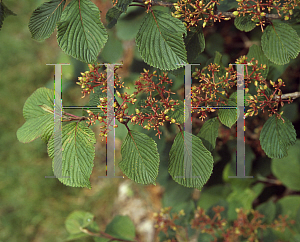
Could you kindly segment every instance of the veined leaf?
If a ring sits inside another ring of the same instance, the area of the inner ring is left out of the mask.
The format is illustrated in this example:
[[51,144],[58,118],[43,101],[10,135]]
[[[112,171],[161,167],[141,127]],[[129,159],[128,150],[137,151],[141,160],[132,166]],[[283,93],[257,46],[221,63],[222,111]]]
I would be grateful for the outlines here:
[[279,65],[283,65],[289,63],[291,58],[292,59],[297,57],[300,51],[300,39],[297,33],[289,24],[283,23],[273,23],[273,27],[272,25],[267,26],[263,34],[261,39],[262,49],[267,58],[274,63]]
[[210,152],[215,148],[216,144],[216,139],[218,136],[219,121],[218,120],[216,116],[215,118],[214,118],[207,120],[201,128],[200,131],[197,136],[202,140],[203,144]]
[[[258,67],[262,67],[260,66],[266,64],[266,69],[257,71],[255,72],[260,72],[263,77],[266,79],[269,71],[270,62],[266,57],[263,52],[262,47],[254,44],[249,48],[248,55],[247,53],[248,62],[250,62],[253,57],[256,60],[258,60]],[[250,65],[247,66],[248,70],[248,73],[250,73],[253,71],[253,67]],[[253,64],[255,64],[254,62]]]
[[231,128],[234,123],[236,122],[239,117],[240,112],[239,109],[233,108],[226,108],[226,106],[236,107],[237,105],[237,92],[233,92],[235,93],[232,93],[228,101],[227,105],[223,105],[221,106],[225,108],[220,108],[218,114],[219,119],[221,123],[230,128]]
[[20,142],[27,143],[32,141],[37,138],[42,136],[44,141],[48,141],[49,138],[53,132],[54,124],[54,114],[46,111],[41,108],[42,104],[43,105],[47,106],[50,111],[51,109],[54,113],[54,91],[50,89],[42,87],[36,90],[26,101],[24,105],[23,111],[23,115],[26,120],[25,124],[17,130],[17,137]]
[[99,53],[104,46],[108,38],[106,30],[100,20],[100,13],[98,7],[93,3],[89,0],[79,0],[81,1],[74,0],[69,3],[65,9],[62,14],[61,21],[57,25],[57,40],[59,45],[63,51],[75,58],[86,63],[94,63],[96,60]]
[[29,25],[29,29],[31,33],[33,39],[41,41],[46,39],[50,37],[54,30],[56,26],[56,24],[60,19],[62,14],[63,8],[66,2],[65,0],[52,0],[52,1],[44,3],[33,12],[30,18]]
[[280,158],[284,157],[288,155],[287,151],[289,146],[295,144],[296,140],[296,133],[294,128],[291,122],[286,118],[282,115],[285,122],[273,115],[273,116],[269,118],[262,128],[260,136],[260,143],[262,148],[265,152],[270,158]]
[[249,14],[244,15],[246,16],[237,16],[234,21],[234,23],[235,27],[241,31],[248,32],[252,30],[256,27],[256,23],[251,20],[252,16]]
[[[184,135],[184,131],[177,134],[169,154],[169,166],[168,170],[174,181],[186,187],[191,187],[196,188],[200,190],[203,186],[208,180],[212,173],[214,163],[213,158],[211,154],[205,147],[202,142],[200,138],[192,134]],[[192,144],[189,148],[186,143]],[[185,157],[186,159],[186,164],[185,161]]]
[[186,46],[187,56],[188,62],[190,63],[195,60],[198,56],[198,55],[204,51],[205,47],[205,40],[201,25],[200,27],[199,25],[196,29],[192,29],[192,31],[189,31],[186,36],[184,41]]
[[108,23],[108,28],[111,28],[117,23],[118,19],[122,13],[125,13],[129,5],[132,1],[133,0],[119,0],[115,6],[108,10],[106,15],[106,19]]
[[288,156],[281,159],[273,159],[271,164],[272,172],[284,185],[291,189],[295,191],[300,191],[300,161],[299,156],[300,158],[300,152],[299,148],[300,144],[300,139],[296,140],[296,144],[289,149],[289,154]]
[[167,113],[167,114],[171,120],[173,117],[176,121],[176,123],[178,123],[183,124],[184,122],[184,117],[185,119],[184,114],[185,116],[184,111],[184,102],[180,100],[179,101],[179,105],[174,106],[174,111],[170,110]]
[[127,177],[133,180],[138,183],[145,184],[152,184],[156,185],[155,181],[158,174],[159,164],[160,160],[159,155],[155,141],[145,134],[141,133],[137,131],[132,130],[128,132],[128,133],[122,145],[121,150],[122,160],[119,164],[120,169],[122,170]]
[[187,57],[183,39],[183,34],[186,34],[186,28],[180,20],[173,17],[168,13],[156,10],[154,10],[146,15],[142,23],[139,31],[136,37],[136,43],[140,52],[141,56],[147,64],[162,70],[172,70],[177,69],[181,66],[176,64],[186,64],[187,60]]
[[[95,149],[94,145],[96,142],[95,134],[91,129],[86,127],[84,123],[73,122],[62,127],[62,163],[61,167],[62,171],[62,177],[66,176],[71,178],[58,178],[62,183],[68,186],[75,187],[86,187],[91,188],[89,180],[94,165],[93,163],[95,155]],[[50,158],[54,159],[54,142],[55,144],[60,140],[58,140],[52,136],[48,143],[48,153]],[[54,160],[53,165],[54,167]]]
[[3,23],[4,20],[7,16],[12,15],[17,15],[14,13],[6,7],[2,1],[0,3],[0,30],[1,30]]

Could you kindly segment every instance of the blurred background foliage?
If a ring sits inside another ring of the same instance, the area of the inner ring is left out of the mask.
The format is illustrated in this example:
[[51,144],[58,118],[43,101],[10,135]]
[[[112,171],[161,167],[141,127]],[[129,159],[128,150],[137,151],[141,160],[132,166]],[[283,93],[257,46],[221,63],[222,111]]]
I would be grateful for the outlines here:
[[[45,1],[38,0],[18,1],[5,1],[6,6],[18,15],[7,17],[0,32],[0,148],[1,167],[0,172],[0,241],[61,241],[68,236],[64,224],[66,218],[73,210],[83,210],[93,213],[101,230],[117,213],[126,213],[125,209],[121,210],[116,204],[122,193],[122,185],[125,179],[100,179],[105,173],[105,145],[97,135],[97,126],[93,127],[97,138],[95,165],[91,179],[92,189],[66,187],[57,180],[44,178],[52,175],[51,160],[47,154],[46,146],[40,139],[28,144],[21,144],[16,137],[16,131],[25,121],[22,114],[22,109],[26,100],[37,88],[45,86],[53,89],[54,81],[54,67],[45,65],[52,63],[71,63],[63,68],[63,105],[85,105],[88,101],[88,97],[81,99],[81,89],[75,84],[80,73],[88,69],[86,64],[81,63],[64,54],[57,45],[56,32],[44,42],[32,41],[28,27],[29,19],[33,11]],[[236,218],[235,207],[256,208],[269,217],[276,218],[280,214],[288,214],[300,224],[299,196],[300,186],[300,167],[299,140],[289,152],[289,157],[281,160],[272,160],[265,156],[263,151],[259,149],[259,133],[269,114],[261,113],[256,117],[247,119],[251,137],[246,146],[246,175],[254,175],[256,179],[228,179],[228,175],[234,175],[236,142],[234,137],[235,126],[231,129],[221,126],[216,148],[213,153],[215,163],[213,174],[201,192],[178,185],[170,177],[167,171],[168,154],[177,131],[174,125],[166,125],[163,130],[164,136],[159,140],[152,131],[143,131],[157,142],[161,160],[157,186],[143,186],[129,181],[122,206],[128,210],[129,202],[133,202],[132,198],[139,197],[147,209],[144,213],[151,221],[151,214],[163,206],[172,206],[174,212],[184,209],[188,217],[198,205],[206,209],[213,216],[211,206],[217,204],[225,206],[227,219],[231,221]],[[123,61],[123,66],[118,73],[133,92],[133,84],[144,68],[154,71],[143,62],[135,46],[134,38],[139,28],[144,9],[137,7],[130,7],[127,12],[109,32],[109,39],[99,58],[99,62],[119,63]],[[205,66],[218,50],[223,56],[222,61],[225,67],[234,62],[239,56],[246,55],[250,46],[260,42],[261,30],[257,28],[249,33],[240,32],[234,27],[233,20],[220,23],[204,30],[206,45],[205,51],[193,62]],[[281,76],[286,85],[282,93],[299,91],[300,77],[300,57],[283,66],[271,65],[268,79],[275,81]],[[294,103],[283,107],[286,115],[294,124],[298,139],[300,131],[299,98]],[[116,134],[116,160],[120,161],[120,150],[121,144],[127,133],[126,128],[119,124]],[[170,74],[174,81],[173,89],[178,99],[182,98],[184,76],[181,72],[178,76]],[[105,23],[105,14],[112,5],[110,1],[93,1],[101,10],[101,20]],[[268,231],[268,238],[278,237],[289,242],[293,235],[288,234],[281,235]],[[203,122],[199,120],[192,125],[198,131]],[[300,36],[300,25],[296,24],[295,28]],[[123,175],[117,166],[116,171],[117,175]],[[298,224],[294,229],[299,233],[300,229]],[[155,7],[168,12],[167,8]],[[138,126],[134,126],[136,130],[143,130]],[[136,224],[141,222],[132,217]],[[90,241],[87,237],[80,241]],[[146,228],[151,231],[152,224]],[[189,234],[193,232],[189,227]]]

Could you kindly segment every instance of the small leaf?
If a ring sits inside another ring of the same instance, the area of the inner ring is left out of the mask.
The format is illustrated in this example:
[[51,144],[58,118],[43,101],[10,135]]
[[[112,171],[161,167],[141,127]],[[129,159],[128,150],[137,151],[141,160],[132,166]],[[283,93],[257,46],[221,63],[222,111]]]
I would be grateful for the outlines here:
[[[91,188],[89,180],[94,165],[93,163],[95,155],[95,149],[94,145],[96,142],[95,134],[90,128],[86,127],[84,123],[74,122],[63,126],[62,131],[62,162],[61,166],[62,172],[62,177],[66,176],[71,178],[58,178],[62,183],[68,186],[75,187],[86,187]],[[50,158],[54,159],[54,142],[56,145],[59,141],[57,137],[55,141],[53,135],[48,142],[48,153]],[[55,165],[53,160],[53,167]]]
[[174,111],[170,110],[167,113],[167,117],[168,115],[170,119],[175,119],[177,123],[183,124],[184,122],[184,102],[180,100],[179,101],[179,105],[174,106]]
[[244,15],[246,16],[237,16],[234,21],[234,23],[235,27],[241,31],[248,32],[252,30],[256,27],[256,23],[251,20],[252,16],[249,14]]
[[[218,114],[219,119],[221,123],[230,128],[231,128],[234,123],[236,123],[237,120],[239,116],[239,110],[236,108],[220,108]],[[222,107],[230,106],[231,107],[236,107],[237,105],[236,96],[237,98],[236,91],[229,99],[227,105],[222,105]]]
[[61,21],[57,23],[57,40],[59,45],[63,51],[75,58],[86,63],[94,63],[97,59],[97,57],[107,41],[108,37],[106,30],[100,20],[100,12],[98,8],[95,4],[88,0],[82,0],[78,1],[71,1],[66,7],[62,14]]
[[68,216],[65,222],[65,224],[67,231],[71,234],[77,234],[82,232],[81,229],[86,227],[92,223],[94,218],[94,215],[88,212],[82,211],[74,211]]
[[173,17],[168,13],[157,10],[153,10],[146,15],[142,23],[138,33],[136,37],[136,43],[141,56],[147,64],[162,70],[172,70],[177,69],[181,66],[176,64],[187,64],[187,57],[183,39],[183,34],[186,34],[186,29],[182,22],[178,19]]
[[132,130],[128,132],[128,133],[123,143],[121,148],[122,160],[119,164],[120,169],[122,170],[127,177],[133,180],[138,183],[145,184],[152,184],[156,185],[155,181],[158,174],[159,163],[160,163],[159,155],[155,141],[145,134],[141,133],[137,131]]
[[6,7],[2,1],[0,3],[0,30],[1,30],[3,23],[4,19],[8,16],[11,15],[15,15],[16,17],[16,14],[14,13]]
[[56,23],[60,20],[64,6],[66,2],[65,0],[52,0],[52,1],[44,3],[33,12],[30,18],[29,25],[28,25],[33,39],[41,41],[46,39],[50,37],[56,27]]
[[283,23],[273,23],[273,27],[272,25],[267,26],[263,34],[261,39],[262,49],[267,58],[274,63],[279,65],[283,65],[289,63],[291,59],[295,59],[298,55],[300,51],[300,39],[297,33],[289,24]]
[[[261,74],[263,78],[267,78],[267,77],[269,70],[270,62],[266,57],[263,52],[262,47],[257,45],[253,44],[249,49],[247,56],[247,61],[250,62],[253,57],[255,59],[253,60],[258,60],[258,67],[260,67],[265,64],[266,65],[266,69],[264,70],[257,70],[254,74],[255,76],[255,73],[261,73]],[[247,66],[248,70],[248,73],[252,73],[253,69],[254,68],[250,65]],[[255,64],[254,62],[253,65]]]
[[193,29],[187,33],[187,35],[184,40],[186,48],[187,54],[187,58],[189,63],[190,63],[196,59],[199,55],[199,54],[203,52],[205,48],[205,40],[201,25],[200,27],[199,25],[196,29]]
[[116,5],[107,11],[106,18],[108,25],[108,27],[109,29],[113,27],[117,22],[121,14],[126,12],[129,5],[132,1],[133,0],[120,0],[118,1],[117,1]]
[[[169,166],[168,170],[174,181],[186,187],[191,187],[201,189],[208,180],[212,173],[213,167],[213,158],[210,152],[206,149],[202,143],[201,139],[196,136],[192,134],[184,135],[185,132],[179,132],[176,136],[173,144],[169,154]],[[186,144],[192,144],[192,147],[188,147]],[[188,176],[186,178],[186,171]],[[184,157],[186,159],[186,165]]]
[[296,132],[291,122],[286,118],[282,115],[285,122],[273,115],[273,116],[269,118],[262,128],[260,136],[260,143],[262,148],[265,152],[270,158],[280,158],[284,157],[288,155],[287,151],[289,146],[295,144],[296,140]]
[[133,223],[129,217],[127,216],[116,215],[113,219],[107,226],[105,232],[105,233],[109,234],[114,237],[118,239],[125,240],[130,240],[130,241],[134,240],[135,236],[135,227]]
[[202,140],[203,144],[210,152],[215,148],[216,144],[216,139],[218,136],[219,121],[218,120],[216,116],[215,118],[214,118],[207,120],[201,128],[200,131],[197,136]]
[[296,144],[291,147],[290,148],[288,152],[288,156],[281,159],[273,159],[271,164],[272,172],[286,187],[295,191],[300,191],[300,158],[299,160],[300,154],[300,149],[299,151],[300,143],[300,139],[296,139]]
[[[46,142],[53,133],[54,123],[54,91],[50,89],[46,88],[39,88],[27,99],[24,105],[23,111],[23,115],[26,120],[24,125],[18,129],[17,133],[17,137],[20,142],[27,143],[32,141],[42,136]],[[45,111],[42,107],[46,107],[50,111]]]

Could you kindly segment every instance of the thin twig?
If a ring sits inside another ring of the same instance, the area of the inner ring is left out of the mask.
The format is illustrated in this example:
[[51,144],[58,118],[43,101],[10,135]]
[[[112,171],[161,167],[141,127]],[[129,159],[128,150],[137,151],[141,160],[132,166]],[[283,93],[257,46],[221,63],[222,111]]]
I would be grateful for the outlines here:
[[[300,92],[295,92],[293,93],[289,93],[281,95],[281,99],[287,99],[292,98],[290,99],[295,99],[299,97],[300,97]],[[280,99],[280,96],[278,95],[276,95],[272,98],[275,100],[276,98],[276,100]]]

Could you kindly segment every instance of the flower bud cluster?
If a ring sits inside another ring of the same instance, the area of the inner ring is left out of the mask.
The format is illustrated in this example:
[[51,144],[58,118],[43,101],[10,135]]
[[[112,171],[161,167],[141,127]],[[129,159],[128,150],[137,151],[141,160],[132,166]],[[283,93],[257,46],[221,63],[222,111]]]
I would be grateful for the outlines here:
[[[199,22],[202,21],[201,23],[203,28],[208,25],[209,22],[214,22],[224,20],[230,20],[230,17],[226,17],[220,13],[216,12],[215,9],[217,5],[221,5],[215,0],[206,1],[194,0],[180,0],[174,4],[175,11],[171,13],[173,17],[183,20],[184,24],[189,31],[191,27],[198,26]],[[239,6],[236,11],[231,12],[235,17],[240,16],[245,16],[245,14],[250,14],[252,22],[258,20],[257,26],[261,26],[262,32],[265,25],[267,12],[270,13],[272,9],[276,9],[279,16],[283,16],[285,20],[289,20],[291,15],[293,14],[293,10],[297,5],[297,0],[288,0],[281,4],[280,0],[269,0],[264,3],[262,1],[250,0],[235,0],[238,2]]]
[[[221,237],[224,242],[240,241],[246,239],[253,242],[258,240],[258,228],[263,230],[270,228],[283,232],[286,228],[290,228],[289,225],[296,224],[294,220],[287,221],[287,214],[284,218],[279,214],[279,220],[275,219],[273,223],[263,225],[261,219],[265,216],[256,211],[251,209],[252,218],[249,222],[248,215],[249,211],[244,211],[244,209],[236,208],[237,218],[231,226],[225,218],[221,219],[221,214],[225,209],[223,206],[217,206],[212,208],[215,214],[212,219],[206,214],[205,210],[198,206],[194,213],[194,217],[191,221],[191,228],[201,232],[209,234],[213,236],[215,242]],[[168,228],[169,228],[177,232],[179,229],[183,229],[182,226],[175,225],[180,221],[174,221],[180,219],[180,217],[185,215],[183,210],[176,214],[175,212],[171,217],[170,213],[171,207],[163,209],[162,208],[160,213],[154,213],[155,225],[157,232],[162,231],[168,236]]]

